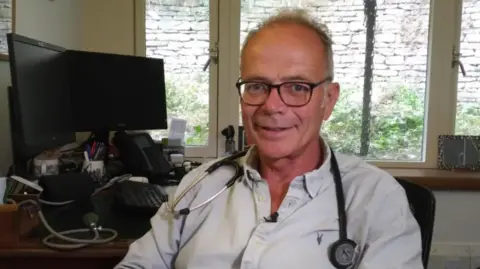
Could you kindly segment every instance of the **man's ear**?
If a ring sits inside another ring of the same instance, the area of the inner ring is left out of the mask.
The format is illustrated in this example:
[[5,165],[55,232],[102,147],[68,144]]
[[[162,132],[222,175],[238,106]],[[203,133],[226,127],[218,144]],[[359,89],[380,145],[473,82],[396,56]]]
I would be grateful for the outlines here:
[[323,120],[328,120],[338,100],[340,91],[340,86],[338,83],[334,82],[329,84],[328,84],[325,90],[326,90],[324,105],[324,107]]

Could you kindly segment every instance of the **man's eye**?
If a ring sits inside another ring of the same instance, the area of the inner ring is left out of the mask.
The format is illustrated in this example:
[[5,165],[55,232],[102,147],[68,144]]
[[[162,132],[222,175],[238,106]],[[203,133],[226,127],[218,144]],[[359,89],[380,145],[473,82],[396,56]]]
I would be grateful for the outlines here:
[[311,90],[307,84],[299,83],[290,83],[285,85],[286,88],[293,92],[307,92]]
[[245,85],[245,90],[251,92],[261,91],[265,91],[267,87],[265,84],[259,83],[248,83],[246,84]]

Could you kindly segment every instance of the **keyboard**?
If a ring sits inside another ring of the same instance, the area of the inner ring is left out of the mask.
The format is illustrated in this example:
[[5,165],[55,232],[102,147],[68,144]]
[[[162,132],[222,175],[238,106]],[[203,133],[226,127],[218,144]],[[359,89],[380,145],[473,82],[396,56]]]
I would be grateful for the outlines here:
[[117,190],[115,194],[114,206],[121,210],[126,210],[151,214],[155,214],[163,203],[168,201],[168,195],[164,189],[159,185],[137,182],[127,180],[116,184],[117,185]]

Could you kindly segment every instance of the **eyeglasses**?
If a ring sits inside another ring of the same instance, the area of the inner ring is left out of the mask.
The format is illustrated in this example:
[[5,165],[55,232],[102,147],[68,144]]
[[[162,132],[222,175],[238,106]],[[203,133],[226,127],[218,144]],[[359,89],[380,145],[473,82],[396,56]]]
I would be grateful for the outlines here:
[[268,98],[272,89],[277,89],[280,98],[287,106],[296,107],[300,107],[309,103],[311,99],[313,90],[320,85],[327,82],[331,82],[332,78],[328,77],[317,83],[301,82],[284,82],[280,84],[271,84],[263,82],[253,81],[243,81],[239,80],[236,84],[239,94],[243,102],[249,105],[260,106],[264,104]]

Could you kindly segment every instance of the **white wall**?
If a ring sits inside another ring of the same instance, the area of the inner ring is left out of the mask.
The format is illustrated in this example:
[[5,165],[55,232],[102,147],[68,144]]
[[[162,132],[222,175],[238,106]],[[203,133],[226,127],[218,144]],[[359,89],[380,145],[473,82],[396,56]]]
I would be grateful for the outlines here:
[[437,208],[436,223],[434,241],[441,242],[459,242],[480,243],[480,192],[458,192],[436,191],[435,194],[437,201]]
[[[128,54],[134,54],[134,25],[133,0],[17,0],[16,26],[19,33],[69,48]],[[480,194],[473,192],[435,192],[437,199],[437,217],[434,241],[439,242],[480,242]],[[6,86],[10,84],[8,62],[0,62],[0,172],[5,172],[11,161],[7,103],[6,98]]]
[[7,88],[10,84],[10,76],[9,63],[5,61],[0,61],[0,176],[5,174],[11,161],[11,143],[10,136],[9,117],[7,92]]
[[76,0],[82,2],[82,33],[83,37],[82,44],[82,49],[91,51],[104,52],[132,55],[134,54],[134,0]]
[[79,33],[82,27],[80,20],[82,16],[80,12],[81,8],[81,1],[75,0],[37,0],[33,1],[29,0],[16,0],[16,23],[15,28],[16,33],[64,47],[75,49],[79,49],[82,43],[81,39],[82,37]]

